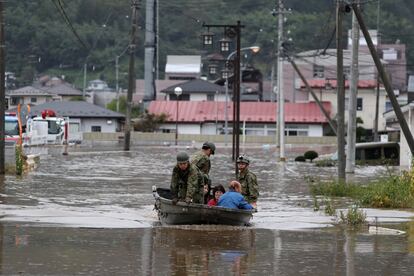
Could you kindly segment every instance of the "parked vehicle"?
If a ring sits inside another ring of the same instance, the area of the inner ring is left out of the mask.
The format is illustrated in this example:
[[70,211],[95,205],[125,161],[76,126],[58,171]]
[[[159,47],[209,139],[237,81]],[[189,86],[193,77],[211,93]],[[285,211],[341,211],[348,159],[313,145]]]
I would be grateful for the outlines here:
[[162,224],[172,225],[203,224],[217,224],[239,226],[243,226],[248,225],[251,218],[256,211],[255,209],[249,210],[235,209],[191,203],[179,202],[175,204],[172,203],[172,195],[169,189],[157,188],[153,185],[153,195],[155,199],[155,209],[157,210],[159,219]]
[[[63,144],[67,138],[68,120],[60,117],[56,117],[55,113],[49,109],[42,112],[42,116],[33,117],[28,119],[23,127],[22,140],[23,146],[33,146],[51,144]],[[9,114],[5,116],[5,141],[6,145],[15,145],[19,140],[19,126],[16,114]]]

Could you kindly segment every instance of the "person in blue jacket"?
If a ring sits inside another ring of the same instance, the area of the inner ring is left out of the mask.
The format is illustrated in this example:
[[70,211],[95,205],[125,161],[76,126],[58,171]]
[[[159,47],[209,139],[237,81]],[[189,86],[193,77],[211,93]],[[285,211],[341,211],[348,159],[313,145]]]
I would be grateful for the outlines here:
[[239,209],[253,209],[252,205],[249,204],[244,198],[241,193],[241,185],[239,182],[235,181],[231,181],[229,185],[229,190],[221,196],[218,202],[217,206],[221,207]]

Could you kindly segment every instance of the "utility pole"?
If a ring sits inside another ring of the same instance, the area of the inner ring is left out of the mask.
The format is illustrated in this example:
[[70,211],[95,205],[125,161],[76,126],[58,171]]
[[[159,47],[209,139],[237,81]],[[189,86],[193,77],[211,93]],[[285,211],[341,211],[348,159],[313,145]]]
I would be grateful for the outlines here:
[[116,105],[116,111],[119,112],[119,99],[120,95],[119,86],[119,56],[117,55],[115,59],[115,63],[116,75],[116,100],[117,98]]
[[145,83],[144,102],[148,102],[155,99],[154,75],[155,75],[155,24],[156,26],[155,17],[155,12],[156,6],[154,0],[146,0],[146,7],[145,42],[145,66],[144,75]]
[[402,131],[406,139],[412,155],[414,155],[414,139],[412,135],[408,125],[405,119],[393,90],[387,74],[381,62],[377,52],[370,36],[368,30],[362,17],[362,15],[357,4],[351,4],[353,10],[358,20],[361,29],[363,33],[369,49],[377,68],[379,75],[381,76],[382,82],[393,107],[395,113],[400,125]]
[[85,101],[86,93],[86,87],[87,71],[87,64],[85,60],[84,66],[84,70],[83,83],[83,87],[82,96]]
[[346,182],[345,167],[345,123],[344,119],[345,101],[344,77],[343,70],[343,24],[344,2],[341,0],[337,0],[336,17],[336,33],[337,55],[337,120],[338,126],[337,133],[338,155],[338,181]]
[[[374,126],[374,141],[379,141],[378,130],[379,107],[380,84],[379,73],[377,70],[377,74],[376,78],[377,82],[376,93],[375,113]],[[380,18],[380,0],[378,0],[377,9],[377,46],[378,48],[381,42],[380,37],[380,30],[379,26]]]
[[[360,32],[358,23],[354,12],[352,18],[352,41],[351,64],[351,80],[349,100],[348,113],[347,141],[346,168],[346,173],[354,173],[355,167],[355,159],[356,127],[356,109],[357,101],[358,85],[359,77],[358,58],[359,42]],[[356,1],[359,2],[359,0]]]
[[4,24],[4,1],[0,0],[0,175],[5,175],[5,47]]
[[126,118],[124,134],[124,150],[127,151],[130,149],[131,114],[132,108],[132,95],[135,89],[135,54],[137,42],[136,32],[137,30],[137,13],[139,6],[139,0],[135,0],[132,4],[132,14],[131,21],[132,25],[130,42],[129,49],[130,57],[129,64],[128,87],[126,109]]
[[277,57],[278,61],[277,70],[277,76],[278,108],[277,126],[278,142],[280,152],[279,157],[279,161],[286,161],[285,152],[285,133],[284,110],[284,103],[285,99],[284,99],[283,76],[283,54],[282,45],[284,37],[283,32],[284,14],[285,12],[284,7],[283,0],[278,0],[278,45],[277,53],[278,53]]

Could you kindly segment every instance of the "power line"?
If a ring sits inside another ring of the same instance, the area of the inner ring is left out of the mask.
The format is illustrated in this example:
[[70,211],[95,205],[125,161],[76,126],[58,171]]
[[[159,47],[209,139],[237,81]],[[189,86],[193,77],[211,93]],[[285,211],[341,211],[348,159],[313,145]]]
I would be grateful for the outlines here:
[[88,50],[88,48],[81,38],[79,36],[73,25],[67,15],[61,1],[64,1],[62,0],[56,0],[56,2],[53,0],[51,0],[53,4],[54,4],[56,8],[63,17],[64,18],[66,23],[69,27],[72,32],[75,36],[80,44],[87,50]]

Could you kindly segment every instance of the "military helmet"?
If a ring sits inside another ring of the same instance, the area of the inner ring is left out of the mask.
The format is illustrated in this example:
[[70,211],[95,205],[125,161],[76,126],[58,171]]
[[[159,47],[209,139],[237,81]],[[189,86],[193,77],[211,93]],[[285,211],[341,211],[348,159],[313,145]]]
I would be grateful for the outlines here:
[[244,163],[248,165],[250,164],[250,162],[249,158],[245,155],[240,155],[237,159],[237,163]]
[[177,162],[179,163],[188,162],[189,160],[189,155],[185,152],[179,152],[177,155]]
[[202,145],[202,149],[211,149],[211,154],[213,154],[214,156],[215,150],[216,148],[214,143],[210,142],[206,142]]

